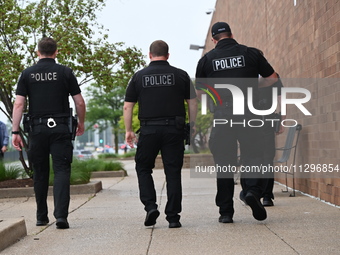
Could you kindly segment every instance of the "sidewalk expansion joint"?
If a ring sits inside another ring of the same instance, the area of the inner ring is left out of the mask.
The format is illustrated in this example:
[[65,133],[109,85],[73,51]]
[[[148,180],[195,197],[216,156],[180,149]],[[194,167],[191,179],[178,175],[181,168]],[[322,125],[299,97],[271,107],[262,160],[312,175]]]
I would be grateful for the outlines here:
[[[149,253],[150,248],[152,243],[154,230],[155,228],[155,226],[153,226],[151,230],[150,237],[146,253],[146,255],[150,254]],[[165,183],[163,183],[159,198],[159,204],[158,209],[159,211],[162,204],[162,197],[164,189],[165,189],[166,181],[163,182]]]
[[272,233],[277,237],[284,243],[292,249],[293,252],[294,250],[294,253],[299,254],[300,254],[297,250],[281,237],[275,232],[268,227],[268,225],[264,224],[265,227]]

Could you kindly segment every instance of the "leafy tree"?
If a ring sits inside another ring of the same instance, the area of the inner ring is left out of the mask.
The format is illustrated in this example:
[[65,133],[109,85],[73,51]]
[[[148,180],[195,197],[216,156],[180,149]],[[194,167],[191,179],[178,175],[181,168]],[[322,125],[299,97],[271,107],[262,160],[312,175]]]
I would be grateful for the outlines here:
[[101,122],[100,130],[105,130],[108,126],[112,127],[115,140],[115,150],[118,154],[118,138],[119,134],[123,129],[120,127],[119,122],[123,114],[123,107],[126,87],[130,79],[136,70],[145,65],[144,57],[141,51],[134,47],[130,47],[122,51],[115,51],[113,57],[116,55],[122,60],[120,62],[111,64],[111,71],[119,65],[119,69],[111,76],[113,78],[110,83],[103,84],[98,82],[96,83],[92,83],[88,90],[87,96],[90,98],[87,105],[87,121],[90,122],[90,126],[98,122]]
[[208,133],[209,133],[212,126],[213,116],[214,115],[209,112],[205,115],[201,115],[201,106],[202,108],[201,101],[198,105],[198,111],[196,121],[196,133],[191,142],[192,149],[194,153],[198,153],[201,151],[205,152],[208,148],[208,143],[207,139]]
[[[87,94],[90,98],[87,105],[87,119],[90,123],[90,127],[96,123],[100,123],[99,127],[101,131],[108,127],[112,127],[112,133],[114,134],[115,152],[118,153],[118,138],[120,133],[124,131],[124,126],[120,121],[122,118],[123,112],[123,108],[126,85],[128,84],[128,80],[126,76],[126,79],[117,80],[111,88],[105,87],[98,84],[92,84],[92,86],[88,88],[88,92]],[[141,59],[142,55],[140,54],[139,58],[141,62],[136,65],[139,66],[145,62]]]
[[[113,44],[108,42],[108,37],[102,25],[97,24],[96,15],[105,5],[104,0],[38,0],[34,1],[18,0],[0,0],[0,99],[4,105],[0,110],[11,120],[14,98],[14,90],[17,79],[22,70],[36,63],[38,59],[35,52],[37,43],[43,36],[49,36],[57,40],[59,53],[57,57],[57,62],[72,67],[80,85],[90,82],[94,82],[109,91],[115,85],[117,79],[126,79],[134,70],[136,60],[130,56],[134,54],[135,48],[123,49],[124,43],[117,43]],[[21,153],[21,158],[25,171],[32,177],[30,167],[26,165]],[[21,136],[25,139],[25,134],[21,132]],[[25,140],[25,149],[28,145]]]

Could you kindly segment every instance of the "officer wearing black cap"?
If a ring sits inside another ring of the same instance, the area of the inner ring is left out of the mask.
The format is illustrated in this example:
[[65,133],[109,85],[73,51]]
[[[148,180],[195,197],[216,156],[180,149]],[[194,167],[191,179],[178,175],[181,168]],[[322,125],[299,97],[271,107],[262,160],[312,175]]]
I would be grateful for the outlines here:
[[161,40],[156,40],[150,46],[149,57],[151,61],[149,66],[135,73],[128,85],[126,92],[124,107],[124,117],[126,132],[126,141],[131,147],[136,140],[136,137],[132,129],[132,120],[133,108],[136,102],[138,102],[139,111],[138,116],[141,125],[136,154],[135,158],[140,194],[140,199],[144,206],[145,211],[147,212],[144,224],[146,226],[150,226],[154,225],[160,213],[157,208],[156,197],[152,173],[157,155],[161,152],[167,184],[167,194],[168,200],[165,209],[166,219],[169,223],[169,228],[176,228],[181,227],[180,218],[182,194],[181,181],[181,169],[183,164],[184,144],[184,129],[186,114],[184,101],[188,104],[189,121],[194,126],[197,110],[196,93],[188,74],[184,71],[169,65],[168,60],[169,55],[167,43]]
[[[28,128],[29,142],[28,156],[32,164],[33,171],[34,187],[37,209],[37,226],[43,226],[49,224],[47,200],[49,181],[49,172],[50,166],[49,161],[51,153],[53,163],[54,179],[53,184],[54,206],[54,213],[57,228],[62,229],[70,228],[67,219],[70,200],[70,177],[72,157],[73,155],[72,135],[71,131],[76,129],[76,135],[82,135],[84,131],[85,105],[77,80],[70,68],[56,63],[55,59],[58,52],[56,42],[51,38],[46,37],[38,42],[38,52],[39,60],[37,64],[26,69],[22,72],[17,83],[16,96],[13,111],[12,144],[19,151],[23,148],[23,143],[19,133],[19,127],[25,105],[26,97],[28,97],[28,117],[26,120]],[[75,104],[76,111],[79,120],[76,128],[71,126],[72,121],[69,103],[69,95],[71,95]]]
[[[258,102],[258,87],[264,87],[269,86],[277,81],[277,76],[272,67],[257,49],[238,44],[233,38],[229,25],[224,22],[217,22],[212,27],[212,40],[216,46],[199,60],[196,72],[196,84],[199,84],[200,79],[206,78],[213,83],[216,78],[225,79],[225,84],[232,84],[240,89],[247,99],[247,87],[253,87],[253,102]],[[227,89],[216,89],[220,96],[223,103],[214,107],[214,119],[223,119],[227,121],[228,125],[217,125],[213,127],[210,136],[209,145],[216,165],[223,166],[237,166],[237,144],[240,144],[243,165],[243,169],[250,168],[254,166],[258,168],[261,166],[263,154],[262,135],[261,128],[253,128],[246,123],[255,117],[245,103],[243,115],[233,115],[233,98]],[[225,223],[232,223],[234,212],[233,202],[234,188],[233,171],[227,171],[225,172],[217,172],[217,185],[216,204],[219,208],[220,217],[218,222]],[[264,220],[267,216],[266,211],[260,201],[263,186],[261,178],[255,173],[247,173],[241,175],[241,183],[246,203],[251,207],[254,218],[258,220]],[[258,81],[259,74],[264,78]],[[229,124],[234,122],[234,125]]]

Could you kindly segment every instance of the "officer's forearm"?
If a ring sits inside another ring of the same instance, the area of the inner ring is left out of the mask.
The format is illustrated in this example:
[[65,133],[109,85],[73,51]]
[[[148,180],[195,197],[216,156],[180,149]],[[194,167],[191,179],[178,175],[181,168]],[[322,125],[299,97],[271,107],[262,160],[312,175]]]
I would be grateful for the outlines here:
[[258,86],[259,88],[268,87],[272,85],[276,82],[278,81],[278,77],[275,71],[273,74],[269,76],[264,78],[265,77],[260,77]]
[[73,99],[75,103],[76,112],[77,114],[79,124],[80,123],[84,123],[85,119],[86,108],[84,99],[83,98],[81,94],[80,94],[73,96]]
[[21,118],[22,118],[23,109],[24,107],[25,97],[17,95],[13,106],[12,123],[12,131],[19,131]]
[[84,105],[80,107],[76,107],[76,110],[79,124],[80,123],[84,123],[85,121],[85,114],[86,110],[85,103]]
[[197,99],[195,98],[191,99],[186,100],[188,105],[189,122],[191,123],[196,121],[197,111]]
[[126,114],[124,117],[125,130],[126,132],[130,132],[134,131],[132,129],[132,120],[127,118],[126,119]]
[[124,121],[125,127],[126,132],[132,132],[132,124],[133,108],[135,103],[129,102],[124,102],[123,113],[124,117]]

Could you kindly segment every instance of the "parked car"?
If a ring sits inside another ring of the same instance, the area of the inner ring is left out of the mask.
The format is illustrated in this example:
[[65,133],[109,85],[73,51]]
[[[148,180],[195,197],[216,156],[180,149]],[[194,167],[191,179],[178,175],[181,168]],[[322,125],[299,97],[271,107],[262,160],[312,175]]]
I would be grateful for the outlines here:
[[121,143],[119,144],[118,145],[119,149],[124,150],[125,150],[125,147],[128,151],[134,148],[137,148],[137,146],[135,143],[133,148],[127,144]]
[[94,157],[91,151],[85,150],[73,150],[73,156],[76,157],[76,158],[81,160],[90,159],[94,158]]

